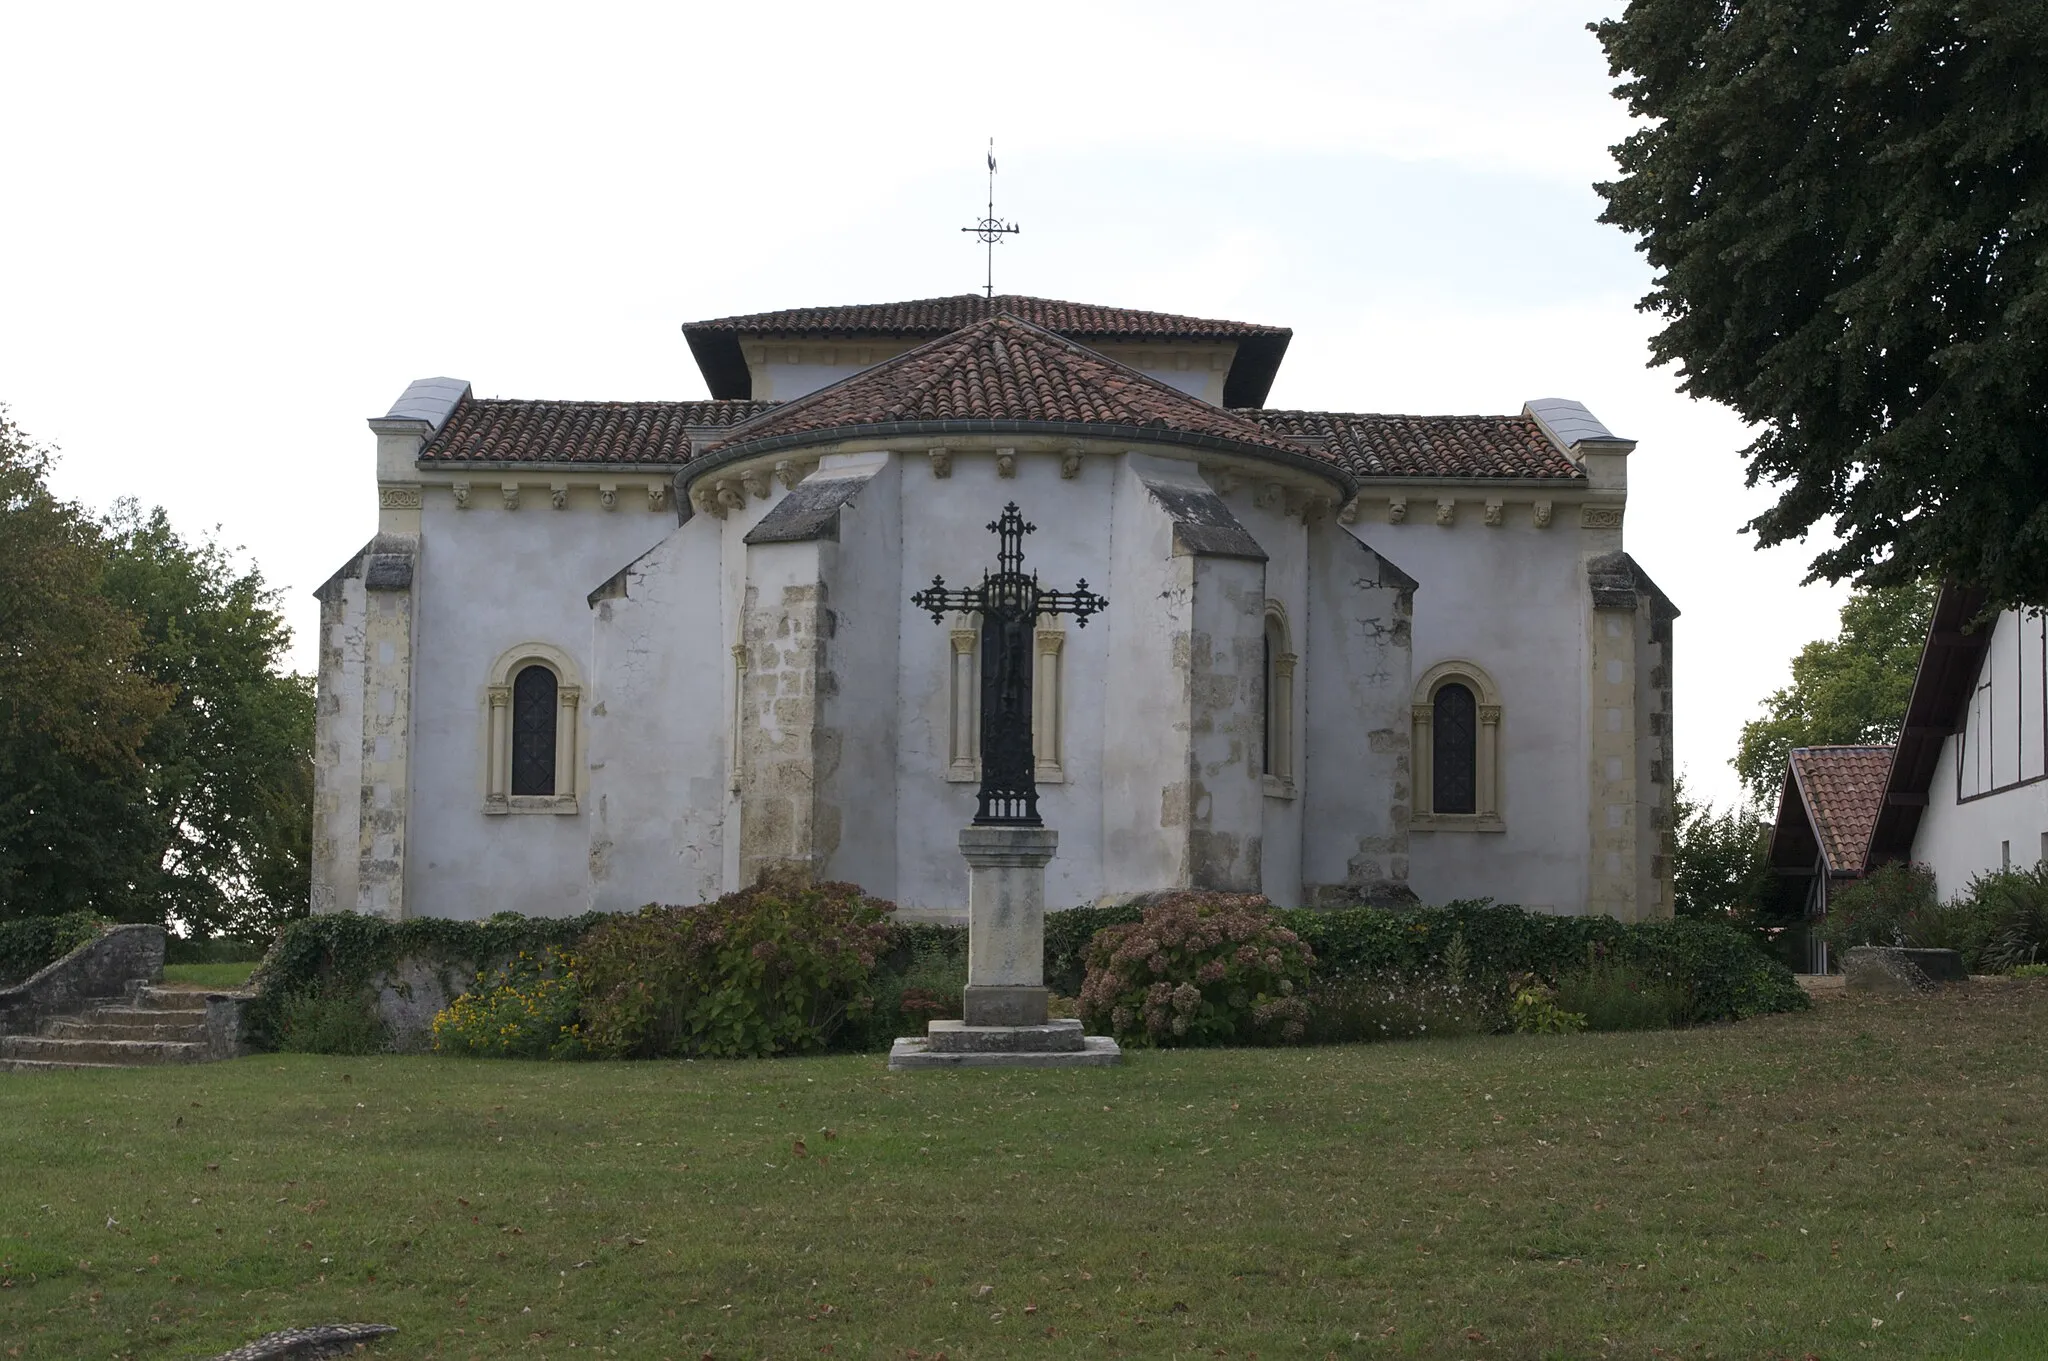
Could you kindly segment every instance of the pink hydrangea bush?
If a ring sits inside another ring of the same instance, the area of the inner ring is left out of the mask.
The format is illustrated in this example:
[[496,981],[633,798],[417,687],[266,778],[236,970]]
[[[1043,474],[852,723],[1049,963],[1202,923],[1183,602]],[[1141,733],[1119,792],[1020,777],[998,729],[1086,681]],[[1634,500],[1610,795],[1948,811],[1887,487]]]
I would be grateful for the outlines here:
[[1279,925],[1264,897],[1190,891],[1167,896],[1146,907],[1141,921],[1102,929],[1089,945],[1080,1014],[1091,1030],[1109,1033],[1124,1044],[1164,1046],[1245,1043],[1297,1043],[1305,1037],[1308,1010],[1302,995],[1314,960],[1311,952],[1295,933]]

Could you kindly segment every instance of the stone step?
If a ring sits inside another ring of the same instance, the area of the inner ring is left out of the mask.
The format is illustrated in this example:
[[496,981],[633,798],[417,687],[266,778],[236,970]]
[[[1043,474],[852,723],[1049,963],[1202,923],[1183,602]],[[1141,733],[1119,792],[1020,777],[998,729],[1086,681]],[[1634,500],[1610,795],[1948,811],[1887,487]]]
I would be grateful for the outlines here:
[[40,1073],[79,1070],[117,1070],[125,1065],[105,1063],[60,1061],[35,1059],[20,1059],[0,1057],[0,1073]]
[[203,990],[185,990],[151,985],[141,988],[134,1002],[134,1007],[162,1012],[205,1012],[207,992]]
[[201,1043],[157,1040],[105,1039],[64,1039],[42,1036],[18,1036],[0,1036],[0,1059],[34,1060],[131,1066],[175,1064],[204,1061],[207,1048]]
[[203,1042],[207,1036],[202,1014],[110,1007],[97,1009],[75,1017],[52,1018],[43,1024],[40,1033],[47,1038],[107,1040],[155,1040]]

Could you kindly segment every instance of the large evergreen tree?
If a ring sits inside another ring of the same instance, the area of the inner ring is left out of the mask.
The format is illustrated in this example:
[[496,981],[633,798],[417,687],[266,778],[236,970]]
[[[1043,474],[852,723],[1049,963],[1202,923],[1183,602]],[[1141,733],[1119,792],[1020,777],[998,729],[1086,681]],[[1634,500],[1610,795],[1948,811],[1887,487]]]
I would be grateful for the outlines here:
[[1631,0],[1622,18],[1593,25],[1631,111],[1650,122],[1615,149],[1622,177],[1598,188],[1608,202],[1602,219],[1635,234],[1658,275],[1642,306],[1667,322],[1651,347],[1656,362],[1677,361],[1686,392],[1725,403],[1761,429],[1747,453],[1750,479],[1778,486],[1779,502],[1751,525],[1765,545],[1797,539],[1827,520],[1840,540],[1813,559],[1816,576],[1890,585],[1951,575],[1989,589],[1994,605],[2048,602],[2048,0]]

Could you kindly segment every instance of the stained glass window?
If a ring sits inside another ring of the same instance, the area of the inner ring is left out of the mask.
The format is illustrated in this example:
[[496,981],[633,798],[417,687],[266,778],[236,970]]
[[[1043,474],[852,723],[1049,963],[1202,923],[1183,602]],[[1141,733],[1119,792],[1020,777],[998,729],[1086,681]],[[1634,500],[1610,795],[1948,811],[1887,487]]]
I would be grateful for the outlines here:
[[557,680],[550,668],[530,664],[517,673],[513,684],[510,778],[511,795],[554,795],[556,788]]
[[1477,712],[1473,692],[1465,685],[1453,682],[1437,689],[1433,703],[1432,742],[1432,812],[1468,815],[1476,811]]

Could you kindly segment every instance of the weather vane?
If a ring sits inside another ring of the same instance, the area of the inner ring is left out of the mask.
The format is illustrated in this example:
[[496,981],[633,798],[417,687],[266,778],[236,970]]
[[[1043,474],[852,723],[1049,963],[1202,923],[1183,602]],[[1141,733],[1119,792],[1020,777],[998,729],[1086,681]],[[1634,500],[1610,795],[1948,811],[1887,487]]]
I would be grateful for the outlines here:
[[986,297],[993,298],[993,248],[1006,235],[1019,234],[1020,226],[997,219],[993,211],[993,183],[996,171],[996,160],[993,154],[993,140],[991,137],[987,159],[989,178],[989,196],[986,216],[977,224],[959,230],[976,234],[978,240],[985,243],[987,259]]

